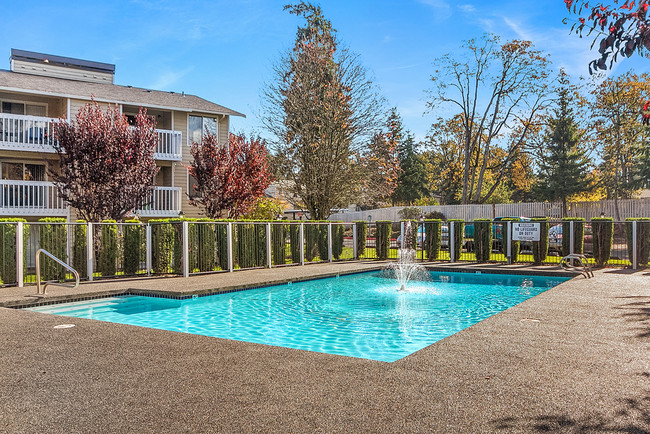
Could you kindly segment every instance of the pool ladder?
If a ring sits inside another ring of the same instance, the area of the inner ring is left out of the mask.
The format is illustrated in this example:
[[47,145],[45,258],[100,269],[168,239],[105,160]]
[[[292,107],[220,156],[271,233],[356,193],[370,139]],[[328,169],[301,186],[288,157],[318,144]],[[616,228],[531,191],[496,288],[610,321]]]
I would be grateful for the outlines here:
[[[589,278],[594,277],[592,269],[585,255],[581,254],[569,254],[561,259],[560,264],[561,268],[568,271],[575,271],[581,273],[585,278]],[[576,261],[579,265],[574,266],[572,261]]]
[[[79,285],[80,281],[80,277],[78,272],[73,268],[46,250],[44,249],[38,249],[35,255],[36,280],[37,288],[37,294],[46,295],[46,288],[48,285],[52,285],[75,288]],[[75,284],[73,285],[53,282],[45,282],[41,285],[40,258],[40,254],[42,253],[49,257],[56,262],[64,267],[68,270],[72,272],[75,277]]]

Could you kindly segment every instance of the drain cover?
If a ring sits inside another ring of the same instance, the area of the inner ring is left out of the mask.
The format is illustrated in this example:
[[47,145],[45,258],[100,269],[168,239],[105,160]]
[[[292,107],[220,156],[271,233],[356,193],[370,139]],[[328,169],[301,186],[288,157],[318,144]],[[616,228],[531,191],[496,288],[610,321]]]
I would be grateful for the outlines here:
[[75,327],[75,324],[61,324],[53,327],[55,329],[65,329]]

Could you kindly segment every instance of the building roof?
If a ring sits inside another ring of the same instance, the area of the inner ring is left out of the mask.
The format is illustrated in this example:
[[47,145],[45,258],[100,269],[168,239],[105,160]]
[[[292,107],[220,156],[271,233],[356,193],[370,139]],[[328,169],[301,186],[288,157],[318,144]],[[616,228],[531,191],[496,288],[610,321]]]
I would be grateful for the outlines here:
[[96,101],[174,110],[245,117],[245,115],[194,95],[110,84],[88,82],[19,73],[4,70],[0,70],[0,90],[58,97],[74,98],[89,100],[92,96]]

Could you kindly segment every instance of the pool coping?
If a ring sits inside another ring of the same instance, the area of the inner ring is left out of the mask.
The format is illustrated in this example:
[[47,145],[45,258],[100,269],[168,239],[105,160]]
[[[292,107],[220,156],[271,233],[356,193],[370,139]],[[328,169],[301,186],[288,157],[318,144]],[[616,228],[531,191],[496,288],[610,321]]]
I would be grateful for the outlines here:
[[[148,289],[127,286],[123,288],[113,290],[93,291],[84,293],[60,295],[34,296],[31,301],[15,300],[0,302],[0,307],[16,309],[23,309],[42,306],[93,300],[125,295],[145,296],[149,297],[182,300],[194,298],[256,289],[295,282],[300,282],[324,279],[338,276],[374,272],[385,268],[385,264],[379,264],[359,270],[340,270],[286,278],[281,278],[263,282],[248,283],[183,291]],[[572,278],[581,275],[574,272],[561,270],[525,267],[513,267],[503,268],[503,265],[478,264],[474,263],[441,265],[437,264],[425,263],[423,265],[428,271],[476,274],[481,273],[490,274],[523,275],[553,277],[567,277]],[[164,280],[171,281],[178,280],[178,277],[164,278],[157,277],[146,281]],[[79,288],[82,288],[92,283],[88,282]]]

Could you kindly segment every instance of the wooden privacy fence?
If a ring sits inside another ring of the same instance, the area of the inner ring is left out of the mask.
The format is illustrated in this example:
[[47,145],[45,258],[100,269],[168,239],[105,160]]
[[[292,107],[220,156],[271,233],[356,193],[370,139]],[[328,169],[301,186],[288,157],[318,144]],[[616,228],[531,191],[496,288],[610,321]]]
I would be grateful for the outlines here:
[[[493,219],[497,217],[547,217],[553,219],[562,219],[562,204],[558,202],[535,202],[531,203],[490,204],[422,206],[418,207],[426,214],[436,211],[442,213],[448,219],[460,219],[468,221],[484,218]],[[641,199],[624,199],[618,200],[619,215],[616,214],[616,205],[614,200],[604,200],[592,202],[574,202],[568,204],[568,217],[579,217],[589,219],[603,215],[621,221],[631,217],[650,217],[650,197]],[[346,222],[388,220],[396,221],[400,220],[399,212],[403,207],[391,207],[379,209],[355,212],[336,213],[331,216],[329,220]]]

